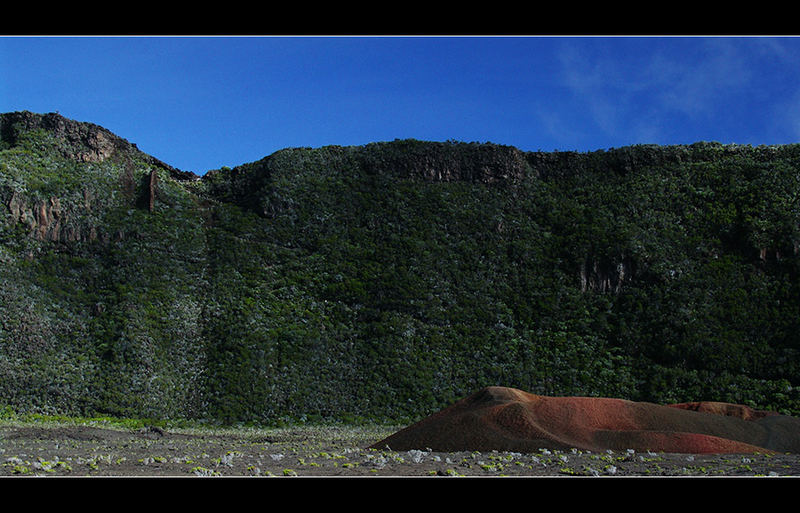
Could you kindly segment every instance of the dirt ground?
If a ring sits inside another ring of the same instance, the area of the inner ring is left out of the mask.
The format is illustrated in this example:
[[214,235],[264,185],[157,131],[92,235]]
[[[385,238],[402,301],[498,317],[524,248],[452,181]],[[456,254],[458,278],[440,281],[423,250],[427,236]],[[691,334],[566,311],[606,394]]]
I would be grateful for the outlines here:
[[555,476],[567,478],[573,476],[621,477],[710,476],[724,477],[745,476],[783,477],[800,476],[800,455],[764,454],[692,455],[626,451],[596,453],[574,450],[546,451],[525,454],[506,452],[433,452],[423,448],[411,451],[365,449],[398,429],[325,427],[278,429],[264,431],[207,433],[169,432],[156,428],[125,430],[85,426],[9,426],[0,426],[0,477],[49,476],[185,477],[204,476],[242,477],[248,476],[303,477],[444,477]]

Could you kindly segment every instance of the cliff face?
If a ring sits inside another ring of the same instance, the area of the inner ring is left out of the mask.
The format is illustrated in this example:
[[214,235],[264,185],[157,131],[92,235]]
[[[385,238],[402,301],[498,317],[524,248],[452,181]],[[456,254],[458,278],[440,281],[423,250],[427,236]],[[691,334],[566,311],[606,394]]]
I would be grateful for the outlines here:
[[263,422],[305,419],[372,419],[400,421],[428,414],[483,386],[509,386],[545,395],[600,395],[658,402],[713,400],[800,412],[797,327],[800,292],[798,273],[800,147],[730,147],[709,142],[673,147],[637,146],[594,152],[527,152],[496,144],[404,140],[354,147],[290,148],[233,169],[212,170],[202,177],[172,168],[99,126],[28,112],[0,114],[0,402],[19,410]]

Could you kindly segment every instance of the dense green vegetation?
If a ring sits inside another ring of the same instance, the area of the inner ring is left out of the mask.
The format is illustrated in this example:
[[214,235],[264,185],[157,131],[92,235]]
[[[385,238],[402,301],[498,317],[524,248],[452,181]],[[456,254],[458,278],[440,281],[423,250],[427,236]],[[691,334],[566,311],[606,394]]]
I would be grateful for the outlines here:
[[[289,421],[408,421],[422,417],[486,385],[504,385],[548,395],[612,396],[659,403],[714,399],[800,415],[799,368],[800,146],[756,147],[702,143],[675,147],[637,146],[586,153],[527,152],[489,143],[398,141],[361,146],[287,149],[241,167],[211,171],[200,180],[189,180],[134,149],[120,149],[106,159],[86,162],[75,159],[57,131],[5,128],[0,155],[0,402],[18,411],[272,424]],[[34,210],[56,204],[59,211],[45,231]],[[154,171],[158,179],[154,194],[147,184]]]

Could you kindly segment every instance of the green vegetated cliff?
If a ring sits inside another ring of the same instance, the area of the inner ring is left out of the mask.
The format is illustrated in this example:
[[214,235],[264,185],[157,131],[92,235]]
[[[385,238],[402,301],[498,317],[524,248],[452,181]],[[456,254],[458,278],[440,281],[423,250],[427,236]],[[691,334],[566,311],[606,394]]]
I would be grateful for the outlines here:
[[499,144],[400,140],[359,146],[285,149],[252,163],[199,176],[174,169],[99,126],[69,120],[57,115],[22,112],[0,115],[0,403],[19,411],[89,415],[95,414],[269,424],[288,421],[411,421],[431,413],[486,385],[504,385],[546,395],[607,396],[662,403],[715,399],[800,415],[800,173],[800,145],[758,147],[704,143],[681,146],[642,145],[592,152],[526,152]]

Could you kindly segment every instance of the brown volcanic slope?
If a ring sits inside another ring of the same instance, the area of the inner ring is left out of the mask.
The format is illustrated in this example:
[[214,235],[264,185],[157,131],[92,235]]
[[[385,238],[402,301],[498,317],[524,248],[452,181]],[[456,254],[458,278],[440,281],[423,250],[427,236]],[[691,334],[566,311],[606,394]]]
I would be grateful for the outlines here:
[[444,452],[497,450],[531,453],[540,449],[625,450],[704,454],[711,453],[800,452],[800,419],[727,403],[703,402],[662,405],[611,398],[542,396],[507,387],[488,387],[374,444],[370,448],[398,450],[425,449]]

